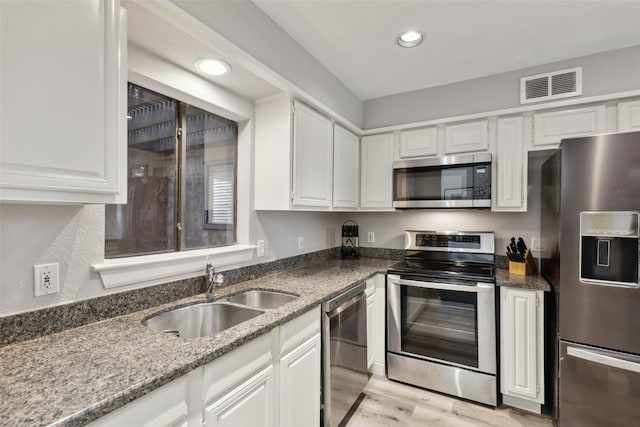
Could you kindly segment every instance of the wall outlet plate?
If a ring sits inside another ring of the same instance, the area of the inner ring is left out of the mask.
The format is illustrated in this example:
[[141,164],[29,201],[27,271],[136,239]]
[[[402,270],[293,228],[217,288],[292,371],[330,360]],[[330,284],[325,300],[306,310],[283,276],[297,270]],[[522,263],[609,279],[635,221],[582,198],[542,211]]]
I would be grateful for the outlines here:
[[546,249],[546,239],[539,237],[532,237],[531,240],[530,250],[533,251],[545,251]]
[[265,241],[263,240],[258,240],[257,243],[257,256],[259,257],[263,257],[265,254]]
[[304,248],[304,238],[303,236],[299,236],[298,239],[298,248],[299,250],[303,250]]
[[369,231],[368,233],[367,231],[367,242],[370,243],[374,243],[375,241],[375,235],[373,231]]
[[59,293],[59,267],[58,263],[50,263],[48,264],[34,265],[34,290],[35,296],[41,296],[51,294]]

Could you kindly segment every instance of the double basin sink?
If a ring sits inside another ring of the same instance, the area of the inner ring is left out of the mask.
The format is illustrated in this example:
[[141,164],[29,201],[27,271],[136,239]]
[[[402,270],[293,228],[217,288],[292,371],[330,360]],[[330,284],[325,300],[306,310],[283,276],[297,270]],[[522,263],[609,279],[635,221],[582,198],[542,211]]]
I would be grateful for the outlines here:
[[265,311],[275,309],[297,298],[296,296],[272,291],[250,290],[211,302],[201,303],[178,308],[158,314],[143,321],[143,325],[153,330],[186,339],[196,338],[214,335],[218,333],[264,313]]

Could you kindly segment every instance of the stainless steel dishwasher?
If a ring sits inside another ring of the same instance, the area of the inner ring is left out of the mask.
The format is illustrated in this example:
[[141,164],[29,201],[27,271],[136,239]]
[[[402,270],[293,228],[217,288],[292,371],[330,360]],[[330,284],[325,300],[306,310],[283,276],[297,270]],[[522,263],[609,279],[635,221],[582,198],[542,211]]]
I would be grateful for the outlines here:
[[345,417],[364,389],[368,381],[367,362],[367,328],[365,288],[366,284],[362,283],[323,304],[322,330],[323,400],[323,427],[337,427]]

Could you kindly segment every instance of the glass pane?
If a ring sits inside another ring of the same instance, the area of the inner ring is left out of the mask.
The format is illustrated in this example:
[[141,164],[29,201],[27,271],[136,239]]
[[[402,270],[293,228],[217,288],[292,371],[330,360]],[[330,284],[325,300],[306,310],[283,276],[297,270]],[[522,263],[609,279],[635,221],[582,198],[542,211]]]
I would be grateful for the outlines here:
[[236,181],[235,177],[237,134],[237,124],[225,119],[192,106],[187,106],[186,111],[187,120],[185,182],[186,191],[184,227],[186,248],[197,248],[235,244],[235,191]]
[[472,367],[478,367],[477,310],[477,294],[469,292],[460,292],[402,286],[401,290],[402,310],[402,337],[401,350],[407,352]]
[[176,101],[140,87],[130,84],[128,90],[128,199],[126,205],[107,205],[105,223],[105,256],[109,258],[172,251],[176,249],[175,210],[176,128]]

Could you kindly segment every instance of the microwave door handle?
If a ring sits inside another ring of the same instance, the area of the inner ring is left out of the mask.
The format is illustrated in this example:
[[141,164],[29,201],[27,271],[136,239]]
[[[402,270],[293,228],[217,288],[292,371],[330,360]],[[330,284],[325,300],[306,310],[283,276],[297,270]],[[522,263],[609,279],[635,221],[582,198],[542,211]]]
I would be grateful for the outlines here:
[[637,363],[603,354],[596,352],[568,346],[567,349],[567,355],[595,363],[606,366],[634,372],[640,373],[640,363]]
[[400,285],[404,285],[416,287],[433,289],[457,291],[477,293],[490,292],[494,290],[494,285],[478,282],[473,286],[457,285],[453,284],[436,282],[418,281],[402,279],[390,278],[389,281],[393,284]]

